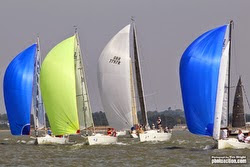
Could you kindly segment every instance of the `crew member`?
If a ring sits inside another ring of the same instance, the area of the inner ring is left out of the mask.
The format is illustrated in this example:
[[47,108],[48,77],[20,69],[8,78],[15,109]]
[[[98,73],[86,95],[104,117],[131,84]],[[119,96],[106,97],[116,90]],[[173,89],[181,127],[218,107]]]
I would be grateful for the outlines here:
[[225,138],[226,140],[228,136],[228,132],[227,128],[223,128],[221,131],[221,139],[225,140]]
[[155,130],[155,124],[153,122],[152,127],[152,129]]
[[238,139],[240,142],[244,142],[244,136],[243,132],[239,129],[238,135]]
[[250,132],[249,132],[247,137],[245,139],[245,143],[249,143],[250,145]]
[[111,128],[108,128],[107,133],[108,136],[112,136],[112,132]]
[[47,132],[47,134],[51,136],[52,134],[51,129],[50,131],[50,127],[48,127]]
[[157,122],[158,129],[161,129],[162,128],[161,124],[162,122],[160,117],[158,117]]

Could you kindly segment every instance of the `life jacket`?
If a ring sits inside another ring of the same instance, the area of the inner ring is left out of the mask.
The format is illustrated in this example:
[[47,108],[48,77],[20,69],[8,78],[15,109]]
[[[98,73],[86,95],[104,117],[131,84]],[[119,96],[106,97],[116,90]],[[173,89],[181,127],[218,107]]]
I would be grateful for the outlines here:
[[111,129],[110,131],[109,129],[107,132],[108,135],[111,135],[112,133]]

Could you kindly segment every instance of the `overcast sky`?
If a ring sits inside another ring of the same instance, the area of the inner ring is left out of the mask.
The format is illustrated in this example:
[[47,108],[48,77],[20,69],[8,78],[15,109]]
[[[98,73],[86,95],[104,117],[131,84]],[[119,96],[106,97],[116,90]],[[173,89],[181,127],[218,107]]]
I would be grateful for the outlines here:
[[[179,81],[179,62],[183,52],[190,43],[201,34],[208,30],[221,25],[226,24],[233,18],[235,25],[233,35],[232,81],[235,86],[238,75],[242,75],[243,83],[246,89],[247,94],[250,99],[250,55],[248,50],[250,46],[249,40],[250,36],[250,0],[136,0],[43,0],[38,2],[33,0],[14,0],[2,1],[0,2],[0,101],[0,112],[5,113],[2,89],[2,81],[5,70],[11,60],[20,52],[36,41],[37,33],[40,36],[41,52],[43,59],[50,49],[55,45],[66,38],[73,35],[74,31],[73,25],[77,25],[80,36],[81,47],[86,71],[92,108],[96,111],[102,110],[97,81],[97,62],[102,50],[110,39],[121,29],[125,26],[130,23],[130,17],[134,16],[136,21],[138,40],[142,62],[143,77],[146,96],[147,106],[149,110],[155,110],[157,106],[159,111],[166,109],[169,107],[183,109]],[[246,111],[249,112],[248,106],[245,106]]]

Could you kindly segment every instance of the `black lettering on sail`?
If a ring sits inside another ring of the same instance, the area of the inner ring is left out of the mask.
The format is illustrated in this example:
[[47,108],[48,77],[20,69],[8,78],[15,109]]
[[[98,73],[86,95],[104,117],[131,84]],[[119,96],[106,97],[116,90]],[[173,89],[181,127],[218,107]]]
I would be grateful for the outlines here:
[[109,63],[120,65],[121,61],[121,57],[115,56],[113,58],[109,60]]

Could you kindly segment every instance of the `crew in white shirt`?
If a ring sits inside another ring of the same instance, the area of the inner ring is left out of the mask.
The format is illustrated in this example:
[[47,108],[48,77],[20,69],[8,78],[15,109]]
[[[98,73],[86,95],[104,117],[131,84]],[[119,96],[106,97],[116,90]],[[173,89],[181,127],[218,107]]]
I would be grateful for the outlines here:
[[250,132],[249,132],[247,137],[245,139],[245,143],[249,143],[250,145]]
[[244,135],[240,129],[239,130],[238,135],[238,139],[240,142],[244,142],[245,138],[244,139]]
[[228,137],[228,130],[225,128],[221,130],[221,139],[226,140]]

